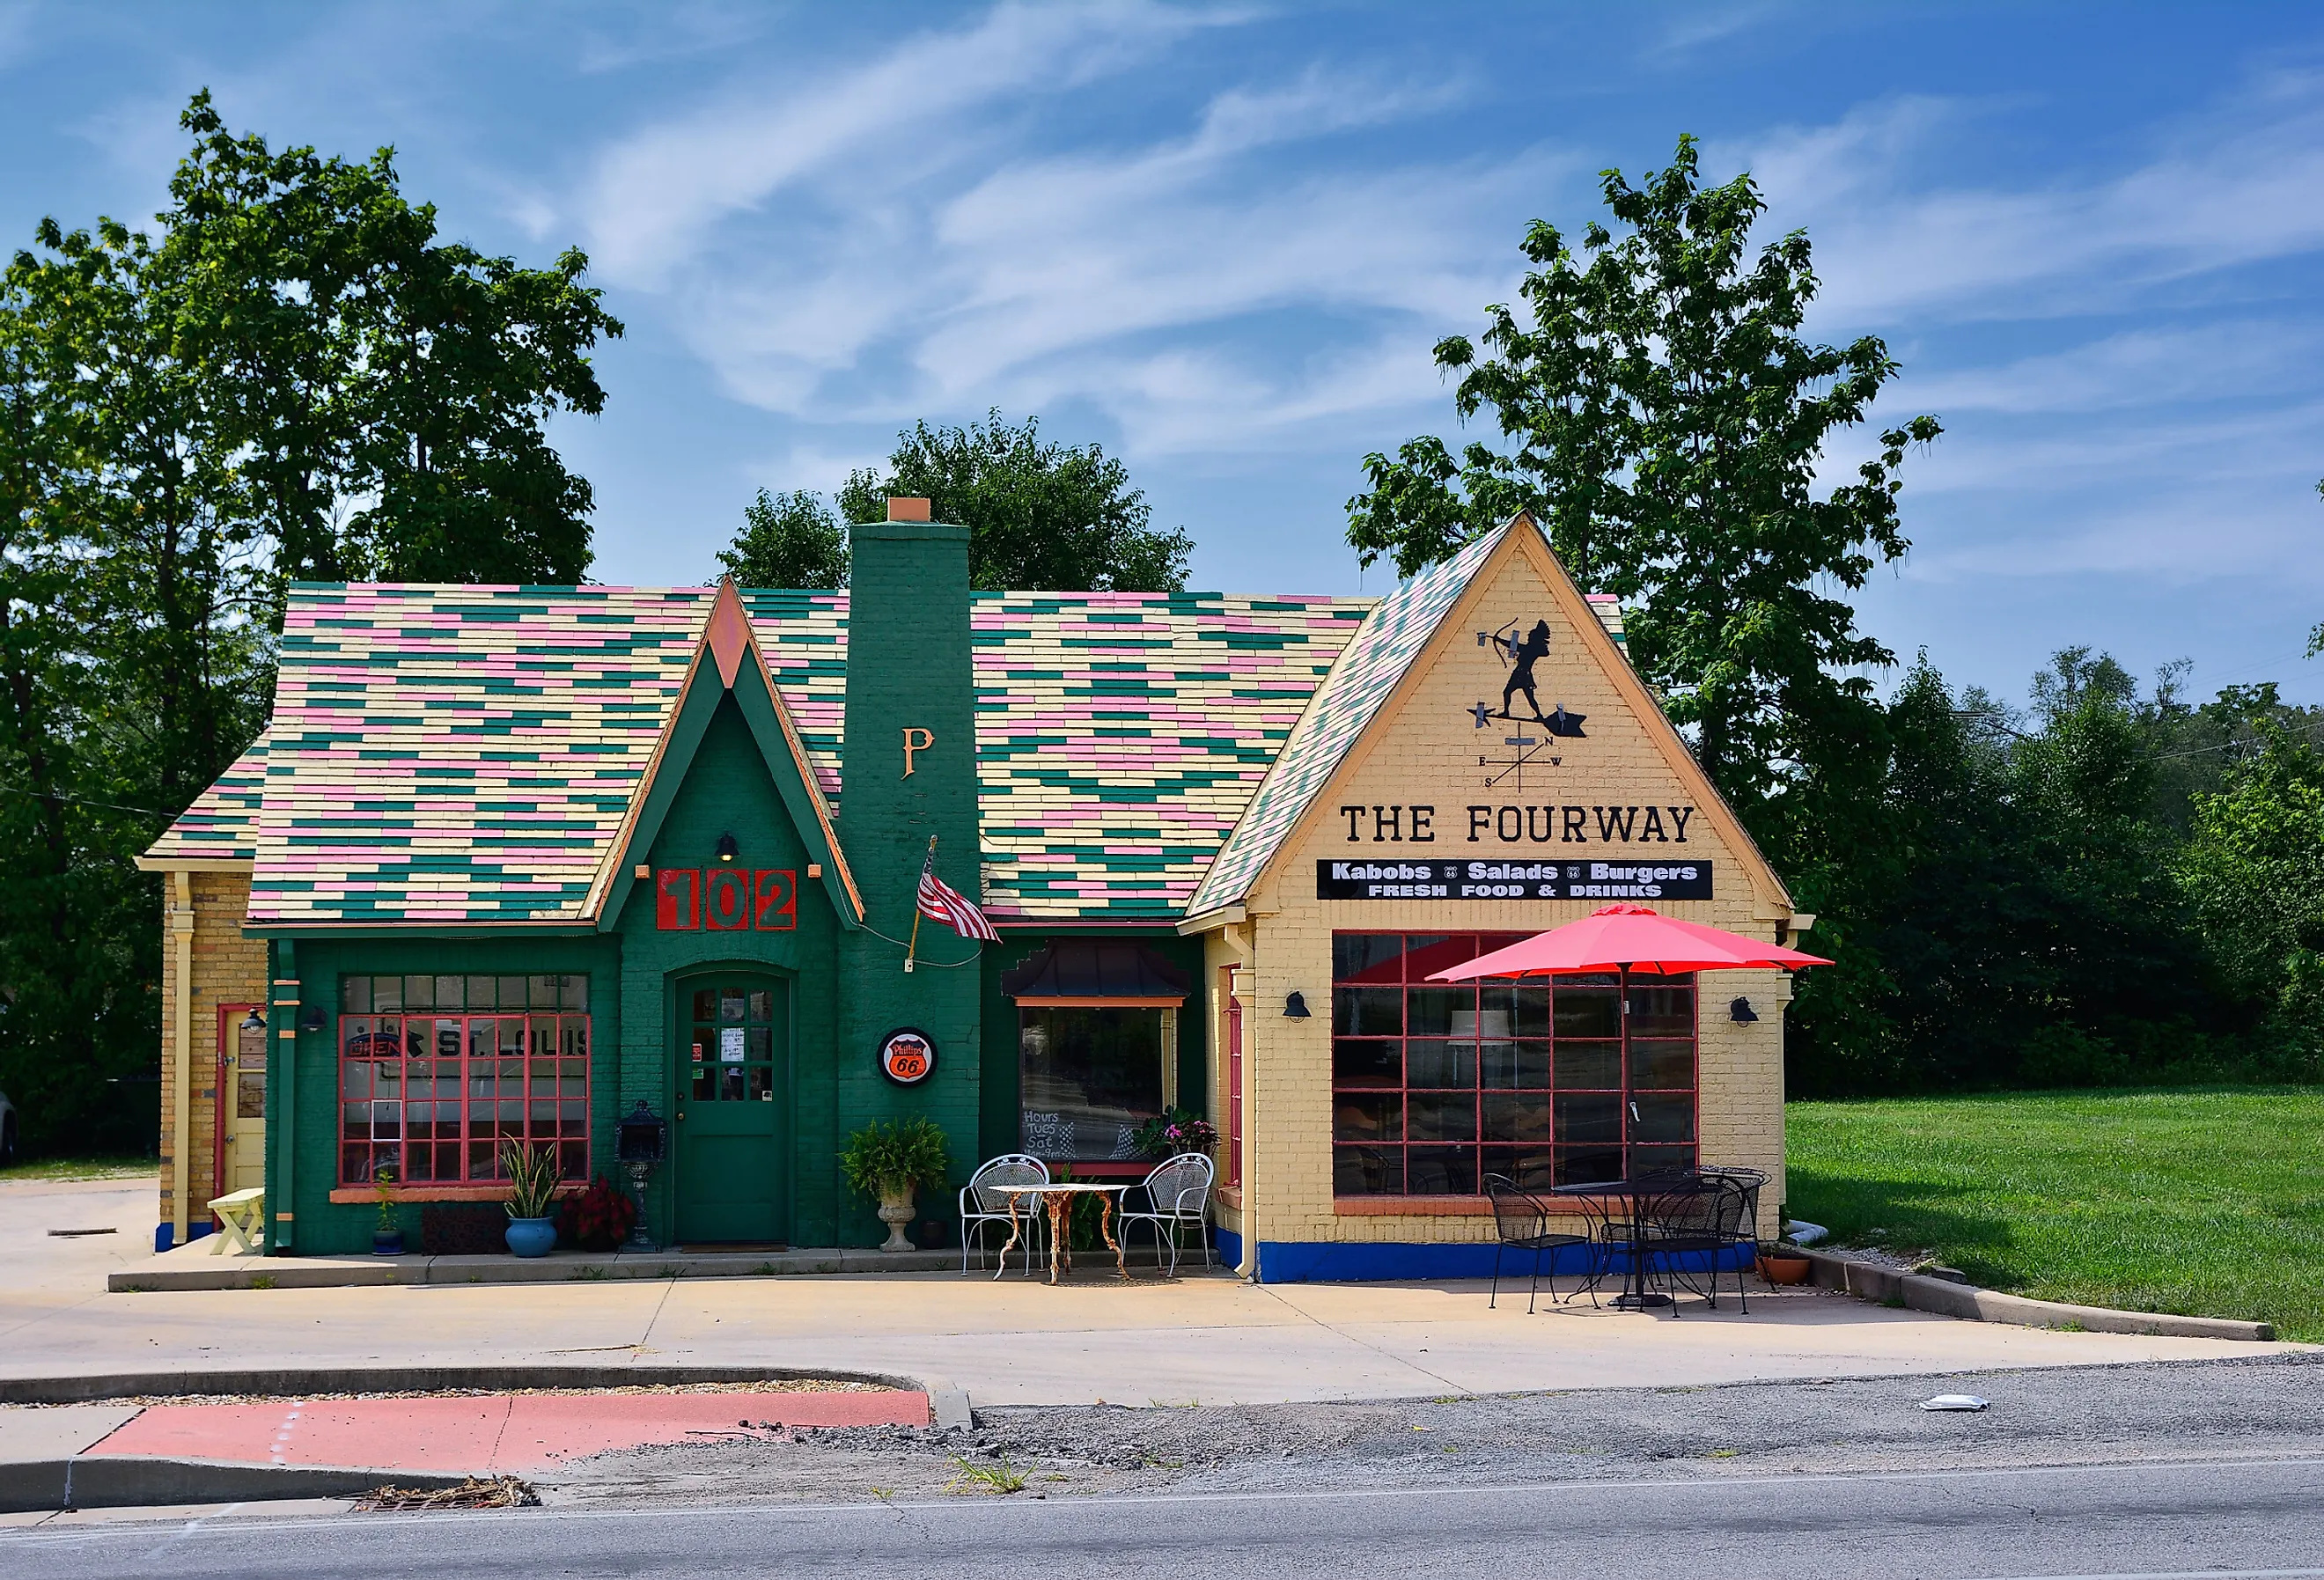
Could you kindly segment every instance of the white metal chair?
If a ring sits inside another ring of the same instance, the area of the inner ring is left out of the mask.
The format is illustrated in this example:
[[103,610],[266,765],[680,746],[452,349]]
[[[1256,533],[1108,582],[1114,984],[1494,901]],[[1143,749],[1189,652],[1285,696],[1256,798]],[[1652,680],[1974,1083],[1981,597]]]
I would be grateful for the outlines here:
[[[995,1223],[1006,1226],[1011,1222],[1010,1197],[1006,1187],[1049,1184],[1050,1173],[1042,1160],[1019,1153],[999,1156],[982,1164],[960,1191],[959,1206],[963,1243],[963,1274],[969,1270],[969,1255],[973,1246],[981,1267],[985,1227]],[[1029,1274],[1042,1216],[1037,1201],[1019,1201],[1015,1215],[1025,1251],[1026,1270]]]
[[1206,1268],[1212,1260],[1207,1234],[1207,1202],[1214,1176],[1214,1165],[1208,1155],[1188,1151],[1166,1160],[1148,1175],[1143,1187],[1147,1198],[1147,1210],[1131,1210],[1126,1203],[1120,1215],[1121,1240],[1126,1248],[1130,1228],[1138,1222],[1147,1223],[1155,1234],[1158,1260],[1167,1239],[1168,1275],[1175,1276],[1180,1253],[1180,1232],[1188,1225],[1196,1228],[1203,1249],[1203,1263]]

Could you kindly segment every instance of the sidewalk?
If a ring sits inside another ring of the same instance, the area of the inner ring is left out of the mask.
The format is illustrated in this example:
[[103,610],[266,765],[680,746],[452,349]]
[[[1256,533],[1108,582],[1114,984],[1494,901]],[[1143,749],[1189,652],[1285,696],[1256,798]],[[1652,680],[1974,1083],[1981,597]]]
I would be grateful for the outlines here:
[[0,1333],[0,1377],[19,1378],[263,1366],[343,1369],[349,1381],[402,1367],[542,1363],[769,1366],[946,1380],[982,1403],[1279,1402],[2116,1363],[2136,1360],[2246,1357],[2286,1347],[2221,1341],[2043,1331],[1886,1309],[1826,1290],[1755,1294],[1749,1315],[1687,1305],[1677,1317],[1558,1306],[1528,1317],[1522,1294],[1489,1311],[1481,1284],[1250,1286],[1223,1274],[1131,1284],[1084,1272],[1063,1286],[921,1272],[875,1277],[640,1280],[496,1286],[451,1285],[98,1295]]
[[[1266,1403],[1907,1373],[2257,1355],[2295,1346],[2034,1329],[1884,1307],[1819,1289],[1754,1293],[1749,1315],[1684,1302],[1676,1317],[1550,1305],[1528,1317],[1522,1290],[1489,1311],[1483,1283],[1250,1286],[1221,1272],[1162,1283],[1147,1271],[1128,1284],[1087,1265],[1063,1286],[938,1271],[798,1278],[604,1279],[505,1286],[436,1283],[358,1288],[104,1292],[105,1274],[127,1259],[71,1241],[38,1241],[19,1220],[44,1225],[65,1206],[12,1186],[0,1193],[0,1232],[44,1263],[0,1265],[0,1379],[317,1366],[345,1371],[350,1390],[399,1367],[540,1364],[759,1366],[912,1378],[966,1391],[974,1403]],[[113,1192],[150,1204],[151,1184],[134,1182]],[[98,1204],[80,1198],[66,1215],[88,1216]],[[297,1259],[267,1259],[287,1273]]]

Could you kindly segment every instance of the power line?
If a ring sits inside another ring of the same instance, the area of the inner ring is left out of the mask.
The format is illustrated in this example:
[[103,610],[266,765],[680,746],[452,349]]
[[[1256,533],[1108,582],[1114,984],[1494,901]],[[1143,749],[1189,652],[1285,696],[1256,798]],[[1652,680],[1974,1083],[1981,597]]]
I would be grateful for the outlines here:
[[19,786],[0,783],[0,792],[12,793],[46,800],[54,800],[71,804],[128,811],[153,817],[171,818],[174,815],[152,808],[77,797],[56,792],[44,792]]

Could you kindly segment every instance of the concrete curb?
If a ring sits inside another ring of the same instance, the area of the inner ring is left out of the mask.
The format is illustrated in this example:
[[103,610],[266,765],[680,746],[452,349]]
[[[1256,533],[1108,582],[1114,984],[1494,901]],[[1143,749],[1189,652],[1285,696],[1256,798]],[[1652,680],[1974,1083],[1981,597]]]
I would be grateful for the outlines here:
[[867,1249],[844,1248],[758,1253],[565,1252],[525,1260],[504,1254],[373,1257],[216,1256],[176,1251],[108,1273],[107,1292],[136,1292],[481,1284],[520,1284],[727,1277],[774,1277],[956,1270],[960,1262],[957,1250],[887,1253]]
[[285,1466],[143,1455],[76,1455],[69,1459],[7,1464],[0,1479],[0,1512],[27,1512],[65,1509],[127,1508],[363,1495],[387,1484],[425,1490],[459,1486],[469,1478],[464,1474],[327,1466]]
[[2157,1336],[2211,1338],[2251,1342],[2272,1342],[2276,1335],[2271,1323],[2132,1311],[2038,1300],[1908,1272],[1811,1248],[1801,1252],[1812,1263],[1814,1283],[1880,1303],[1899,1302],[1910,1308],[1966,1319],[2051,1328],[2077,1327],[2086,1331]]
[[0,1404],[60,1404],[133,1398],[186,1398],[226,1394],[288,1398],[308,1393],[436,1391],[454,1389],[509,1390],[538,1388],[597,1389],[623,1386],[750,1382],[806,1379],[858,1381],[930,1394],[932,1407],[938,1389],[967,1397],[948,1382],[837,1368],[743,1367],[643,1365],[595,1363],[448,1366],[322,1367],[317,1366],[189,1372],[176,1371],[0,1379]]

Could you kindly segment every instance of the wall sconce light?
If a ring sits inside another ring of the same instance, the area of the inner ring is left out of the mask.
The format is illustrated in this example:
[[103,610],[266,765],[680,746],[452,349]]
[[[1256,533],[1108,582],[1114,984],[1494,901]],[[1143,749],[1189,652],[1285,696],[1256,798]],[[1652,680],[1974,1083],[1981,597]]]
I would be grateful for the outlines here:
[[297,1023],[298,1030],[303,1032],[319,1032],[325,1030],[327,1022],[325,1012],[320,1006],[309,1006],[301,1012]]
[[1285,1018],[1298,1019],[1312,1018],[1302,992],[1293,991],[1286,995],[1284,1012]]
[[239,1023],[239,1030],[245,1032],[255,1033],[264,1032],[267,1021],[258,1009],[253,1008],[244,1021]]
[[716,859],[723,864],[732,864],[738,858],[739,846],[735,836],[730,832],[720,834],[715,847]]
[[1740,1023],[1756,1022],[1759,1018],[1747,997],[1738,996],[1730,1003],[1730,1021]]

